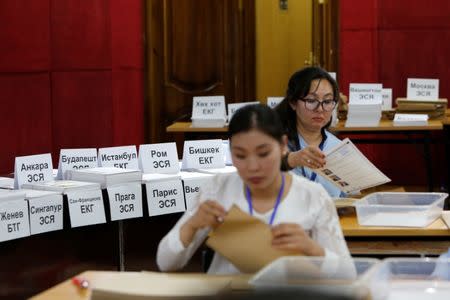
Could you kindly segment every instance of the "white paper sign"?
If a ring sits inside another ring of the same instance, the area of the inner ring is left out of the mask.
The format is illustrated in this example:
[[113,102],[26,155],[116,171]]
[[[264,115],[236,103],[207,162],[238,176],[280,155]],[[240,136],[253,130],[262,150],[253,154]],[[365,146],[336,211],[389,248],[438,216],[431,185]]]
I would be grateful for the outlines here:
[[361,104],[364,103],[370,103],[372,104],[377,103],[382,104],[382,84],[370,84],[350,83],[350,94],[349,103]]
[[439,79],[428,79],[408,78],[407,83],[407,99],[410,100],[431,100],[431,101],[439,99]]
[[148,204],[149,216],[154,216],[167,214],[181,212],[185,211],[185,207],[182,183],[180,179],[176,179],[172,180],[155,182],[154,183],[150,182],[146,183],[147,200]]
[[29,205],[30,221],[30,226],[31,234],[36,234],[58,230],[63,230],[63,198],[62,194],[54,193],[50,193],[47,195],[42,197],[36,198],[29,198],[28,201]]
[[154,173],[171,174],[178,173],[180,170],[178,157],[176,143],[172,142],[170,143],[166,143],[150,144],[140,145],[139,150],[139,166],[143,173]]
[[427,114],[408,114],[396,113],[394,117],[394,121],[401,122],[413,122],[418,121],[427,122],[429,117]]
[[116,147],[100,148],[98,155],[99,166],[104,167],[113,167],[127,169],[132,169],[139,170],[137,151],[136,150],[136,146],[131,145],[129,146],[122,146]]
[[202,96],[200,97],[193,97],[193,102],[192,119],[226,119],[225,102],[225,96]]
[[198,196],[200,192],[200,188],[206,183],[210,180],[209,179],[214,175],[202,175],[204,176],[200,176],[191,178],[183,178],[184,193],[186,202],[186,210],[190,211],[191,210],[196,206],[197,206],[198,200]]
[[227,140],[223,140],[222,146],[223,144],[224,157],[225,165],[232,165],[232,160],[230,148],[229,141]]
[[392,89],[390,88],[383,88],[382,91],[382,110],[391,110],[392,108]]
[[91,168],[98,167],[97,156],[97,152],[96,148],[83,148],[81,149],[61,149],[60,154],[58,168],[57,179],[63,180],[67,179],[66,176],[66,171],[69,170]]
[[277,107],[276,106],[280,103],[281,103],[284,98],[285,97],[267,97],[267,105],[271,108]]
[[107,188],[108,196],[109,200],[111,217],[111,221],[134,218],[143,216],[142,198],[142,194],[141,183],[127,183],[125,184],[115,185]]
[[103,200],[102,193],[100,189],[94,189],[90,190],[79,190],[67,191],[67,196],[71,226],[72,227],[78,227],[82,226],[98,224],[106,222],[105,212]]
[[337,79],[336,72],[328,72],[328,73],[336,82]]
[[30,234],[29,220],[28,213],[28,203],[24,200],[15,200],[11,201],[0,202],[0,242],[19,238],[31,235]]
[[222,140],[218,139],[213,140],[207,140],[189,141],[185,141],[184,145],[183,154],[183,161],[182,165],[183,169],[202,169],[217,168],[221,168],[225,167],[224,156],[223,149]]
[[254,101],[252,102],[248,102],[236,103],[232,103],[228,104],[228,120],[230,121],[233,115],[238,109],[248,105],[256,104],[260,104],[259,103],[258,101]]
[[17,157],[15,159],[15,167],[14,188],[18,189],[25,183],[42,182],[49,181],[53,180],[53,169],[51,156],[48,152],[47,154],[34,155]]

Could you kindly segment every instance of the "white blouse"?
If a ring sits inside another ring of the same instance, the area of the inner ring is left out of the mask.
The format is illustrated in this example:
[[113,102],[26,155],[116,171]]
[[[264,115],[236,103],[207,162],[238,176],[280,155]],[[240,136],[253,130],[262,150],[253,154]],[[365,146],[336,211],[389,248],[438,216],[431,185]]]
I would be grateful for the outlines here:
[[[297,223],[309,234],[311,238],[325,249],[325,266],[328,262],[336,261],[337,256],[345,258],[351,258],[341,230],[335,206],[327,192],[321,185],[296,175],[292,174],[293,180],[289,191],[280,204],[272,225],[283,223]],[[194,215],[200,203],[206,200],[216,200],[227,210],[231,208],[232,204],[236,204],[241,210],[248,212],[249,208],[244,192],[244,185],[239,175],[235,174],[219,175],[214,176],[202,189],[196,203],[191,210],[185,213],[167,235],[159,243],[157,254],[157,264],[161,271],[174,271],[184,267],[197,249],[205,240],[210,229],[206,228],[198,231],[190,245],[185,248],[180,239],[180,228],[190,217]],[[218,253],[215,253],[211,264],[208,273],[213,274],[231,274],[240,273],[238,269]],[[254,216],[268,223],[273,209],[263,214],[253,212]]]

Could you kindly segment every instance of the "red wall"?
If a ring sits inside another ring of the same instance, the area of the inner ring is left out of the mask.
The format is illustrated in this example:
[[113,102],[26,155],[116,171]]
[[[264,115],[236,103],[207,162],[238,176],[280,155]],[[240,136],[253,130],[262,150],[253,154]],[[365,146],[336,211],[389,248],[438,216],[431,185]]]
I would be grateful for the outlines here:
[[[406,84],[407,78],[440,78],[440,97],[450,98],[450,85],[446,84],[450,79],[450,23],[450,1],[444,0],[433,0],[426,2],[419,0],[367,0],[363,1],[355,0],[340,0],[340,69],[339,80],[342,91],[348,95],[349,83],[354,82],[383,83],[384,87],[393,88],[393,99],[406,96]],[[361,150],[397,184],[426,184],[424,164],[419,147],[412,145],[362,145]],[[434,145],[432,150],[435,185],[443,184],[446,168],[443,144]],[[436,133],[432,137],[442,142],[442,133]]]
[[0,174],[12,172],[15,156],[52,152],[56,163],[60,148],[99,147],[142,143],[144,134],[143,113],[143,44],[142,40],[143,22],[143,4],[141,0],[1,0],[0,5],[0,100],[2,106],[0,113],[0,134],[2,138],[0,150]]

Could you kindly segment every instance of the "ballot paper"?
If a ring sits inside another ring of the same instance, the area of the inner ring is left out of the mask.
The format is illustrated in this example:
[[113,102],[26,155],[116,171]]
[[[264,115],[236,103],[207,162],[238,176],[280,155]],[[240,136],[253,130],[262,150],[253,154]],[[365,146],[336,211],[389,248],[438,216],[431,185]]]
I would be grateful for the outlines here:
[[313,170],[315,172],[331,182],[341,190],[346,193],[350,193],[376,186],[392,181],[370,162],[347,137],[339,144],[328,151],[325,151],[326,159],[326,165],[322,168]]
[[272,238],[270,226],[259,219],[252,216],[242,211],[234,204],[226,215],[223,223],[211,232],[206,244],[215,251],[219,253],[226,258],[237,268],[243,273],[253,273],[258,271],[272,261],[280,257],[298,254],[300,253],[295,253],[278,250],[271,246]]

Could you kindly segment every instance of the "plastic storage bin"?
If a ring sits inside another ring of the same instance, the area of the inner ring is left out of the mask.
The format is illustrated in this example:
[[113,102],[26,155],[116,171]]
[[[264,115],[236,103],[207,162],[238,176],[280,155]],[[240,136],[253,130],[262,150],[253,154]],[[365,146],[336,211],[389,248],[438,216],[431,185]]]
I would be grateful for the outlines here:
[[419,258],[390,258],[384,260],[375,267],[367,280],[370,286],[371,295],[373,300],[381,300],[385,299],[390,300],[415,300],[417,299],[450,300],[450,260],[446,259],[428,258],[423,259]]
[[337,294],[359,298],[364,298],[368,295],[369,291],[368,285],[365,281],[370,271],[380,261],[372,258],[349,258],[345,259],[341,258],[329,259],[326,260],[322,257],[292,256],[280,258],[267,265],[252,277],[249,283],[259,289],[272,289],[283,290],[304,289],[327,293]]
[[444,201],[448,194],[444,193],[399,193],[377,192],[369,195],[356,202],[354,205],[356,209],[357,219],[359,224],[365,226],[390,226],[413,227],[426,227],[434,221],[440,216],[443,209]]

